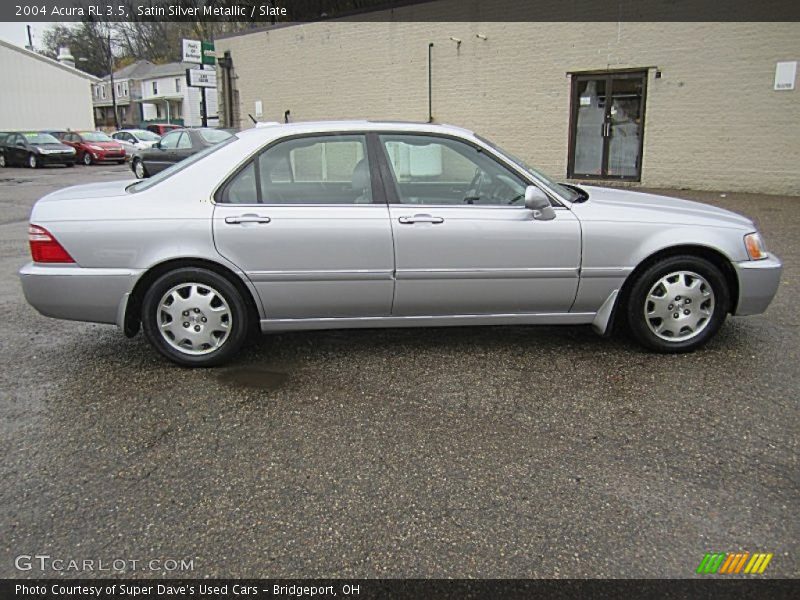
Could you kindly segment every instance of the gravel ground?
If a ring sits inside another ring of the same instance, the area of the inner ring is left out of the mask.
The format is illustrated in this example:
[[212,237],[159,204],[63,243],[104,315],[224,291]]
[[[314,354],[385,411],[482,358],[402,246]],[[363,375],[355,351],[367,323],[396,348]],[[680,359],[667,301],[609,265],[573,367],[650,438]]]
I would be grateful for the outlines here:
[[193,572],[128,572],[127,576],[425,577],[690,577],[705,552],[745,550],[776,553],[766,575],[797,578],[798,568],[798,315],[793,299],[800,291],[800,198],[669,191],[755,216],[770,246],[787,264],[779,294],[766,315],[731,320],[702,352],[677,356],[649,355],[625,339],[600,340],[586,327],[510,327],[314,332],[268,336],[244,352],[232,366],[213,370],[180,370],[156,356],[140,335],[129,341],[113,327],[51,320],[39,315],[25,303],[15,271],[27,261],[26,226],[30,205],[44,193],[68,184],[127,177],[126,167],[78,167],[74,169],[0,170],[0,303],[5,314],[0,359],[0,577],[42,576],[41,571],[17,572],[13,558],[21,554],[46,554],[63,559],[193,559]]

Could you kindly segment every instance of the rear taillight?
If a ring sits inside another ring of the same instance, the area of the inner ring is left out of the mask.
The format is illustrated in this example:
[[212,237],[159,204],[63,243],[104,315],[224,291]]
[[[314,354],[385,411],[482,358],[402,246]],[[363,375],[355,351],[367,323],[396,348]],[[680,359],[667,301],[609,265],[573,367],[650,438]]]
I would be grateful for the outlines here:
[[57,240],[44,228],[36,225],[29,225],[28,234],[31,253],[34,262],[41,263],[74,263],[75,261]]

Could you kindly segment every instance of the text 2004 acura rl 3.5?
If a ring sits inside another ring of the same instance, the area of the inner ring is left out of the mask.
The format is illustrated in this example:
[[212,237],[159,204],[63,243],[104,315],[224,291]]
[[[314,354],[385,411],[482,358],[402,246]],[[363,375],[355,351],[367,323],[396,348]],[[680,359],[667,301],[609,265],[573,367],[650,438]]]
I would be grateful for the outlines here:
[[716,333],[728,314],[747,315],[764,312],[777,290],[782,262],[768,251],[751,220],[731,212],[694,202],[627,191],[558,184],[474,133],[451,126],[363,122],[276,124],[245,131],[146,180],[90,184],[59,190],[40,199],[32,210],[29,235],[33,260],[20,271],[25,297],[43,316],[115,324],[132,337],[142,325],[147,339],[163,355],[181,365],[211,366],[231,359],[254,327],[264,332],[306,329],[503,324],[590,324],[603,335],[616,323],[626,324],[637,341],[656,352],[682,352],[700,347]]

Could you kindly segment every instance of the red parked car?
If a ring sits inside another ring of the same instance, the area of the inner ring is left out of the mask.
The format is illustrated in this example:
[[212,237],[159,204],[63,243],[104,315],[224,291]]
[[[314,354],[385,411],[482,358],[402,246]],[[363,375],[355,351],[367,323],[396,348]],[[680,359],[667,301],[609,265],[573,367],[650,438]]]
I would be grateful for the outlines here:
[[150,124],[146,126],[146,129],[163,137],[167,133],[176,129],[184,128],[180,125],[172,124],[159,123],[157,124]]
[[77,160],[88,166],[100,162],[116,162],[122,165],[126,160],[126,153],[123,146],[106,134],[100,131],[83,131],[79,132],[67,132],[62,134],[61,139],[63,143],[75,148]]

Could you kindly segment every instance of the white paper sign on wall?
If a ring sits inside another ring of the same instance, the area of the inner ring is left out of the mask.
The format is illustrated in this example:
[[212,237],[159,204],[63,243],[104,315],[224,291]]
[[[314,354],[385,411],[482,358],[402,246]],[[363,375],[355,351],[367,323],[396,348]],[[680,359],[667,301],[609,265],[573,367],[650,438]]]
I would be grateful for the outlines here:
[[182,58],[183,62],[202,64],[202,43],[198,40],[183,39],[182,42],[183,54]]
[[797,61],[787,61],[783,62],[777,62],[776,66],[774,86],[774,90],[794,90],[797,70]]
[[256,117],[262,117],[263,115],[263,105],[261,100],[256,100],[255,103],[255,108],[254,112]]

